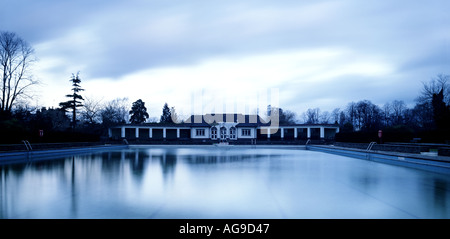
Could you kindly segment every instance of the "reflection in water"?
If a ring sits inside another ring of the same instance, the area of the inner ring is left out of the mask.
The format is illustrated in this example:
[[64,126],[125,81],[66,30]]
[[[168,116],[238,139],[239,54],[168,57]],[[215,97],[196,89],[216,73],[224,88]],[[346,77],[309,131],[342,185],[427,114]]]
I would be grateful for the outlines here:
[[6,177],[6,173],[4,168],[0,168],[0,218],[7,218],[6,210],[7,206],[6,199]]
[[[135,183],[141,185],[143,177],[145,172],[144,170],[146,165],[146,161],[147,161],[149,157],[148,153],[144,151],[140,151],[136,150],[136,151],[132,153],[128,156],[125,158],[130,158],[132,162],[130,164],[130,168]],[[124,160],[126,159],[121,159]]]
[[77,215],[77,205],[76,190],[75,173],[75,157],[72,157],[72,161],[71,180],[71,211],[73,216],[76,217]]
[[167,148],[132,149],[73,156],[50,160],[32,161],[22,164],[0,165],[0,218],[190,218],[450,218],[450,176],[316,152],[296,150],[267,149]]
[[177,155],[169,153],[170,154],[164,154],[160,157],[159,157],[162,170],[162,173],[164,177],[165,181],[167,181],[169,177],[173,177],[175,171],[175,167],[177,162]]
[[434,192],[434,206],[435,212],[441,214],[440,216],[443,217],[450,217],[450,215],[445,215],[446,209],[448,208],[450,199],[448,193],[450,191],[449,182],[444,180],[441,178],[434,178],[433,181],[433,187],[432,188]]
[[364,165],[367,166],[356,171],[352,171],[353,174],[349,175],[351,176],[351,180],[360,187],[362,191],[369,192],[375,189],[380,183],[380,175],[377,175],[377,171],[371,169],[373,168],[370,167],[374,167],[374,163],[370,162],[371,163]]

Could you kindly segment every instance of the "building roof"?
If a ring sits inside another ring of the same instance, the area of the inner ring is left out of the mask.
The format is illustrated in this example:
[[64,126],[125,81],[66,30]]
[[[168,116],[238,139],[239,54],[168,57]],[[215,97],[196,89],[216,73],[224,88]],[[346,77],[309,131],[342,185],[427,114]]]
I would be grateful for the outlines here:
[[257,115],[230,114],[206,114],[204,115],[192,115],[184,122],[193,126],[200,125],[206,125],[210,126],[218,123],[227,122],[238,123],[237,126],[257,126],[262,124],[266,124],[266,121]]
[[[165,127],[169,128],[172,127],[212,127],[213,125],[225,122],[236,123],[236,127],[247,127],[272,126],[276,126],[271,124],[274,122],[267,121],[260,116],[256,115],[230,114],[206,114],[204,115],[192,115],[184,121],[180,123],[154,123],[132,124],[128,124],[128,126],[142,126]],[[339,127],[334,124],[281,124],[277,126],[281,127],[296,126],[318,126],[335,127]]]

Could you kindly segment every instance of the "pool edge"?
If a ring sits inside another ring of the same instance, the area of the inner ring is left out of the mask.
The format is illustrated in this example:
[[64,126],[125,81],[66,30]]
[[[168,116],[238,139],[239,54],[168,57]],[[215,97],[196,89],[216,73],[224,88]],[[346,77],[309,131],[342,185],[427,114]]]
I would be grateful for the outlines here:
[[128,145],[97,145],[99,146],[81,147],[72,148],[50,149],[46,150],[24,151],[8,152],[4,152],[0,153],[0,164],[19,163],[30,160],[47,158],[52,157],[56,157],[62,155],[69,154],[67,153],[74,154],[80,154],[92,152],[102,151],[112,149],[125,149],[129,147]]
[[406,167],[424,170],[441,173],[448,175],[450,174],[450,162],[444,157],[436,157],[432,158],[419,155],[401,154],[401,153],[382,151],[366,151],[358,149],[354,149],[344,148],[333,146],[311,145],[306,148],[310,150],[339,155],[354,158],[377,162]]

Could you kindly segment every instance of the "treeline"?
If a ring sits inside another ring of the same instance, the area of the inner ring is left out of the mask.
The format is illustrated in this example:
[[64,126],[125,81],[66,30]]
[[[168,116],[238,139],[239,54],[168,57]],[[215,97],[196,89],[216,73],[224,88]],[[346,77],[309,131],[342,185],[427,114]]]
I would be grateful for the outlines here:
[[159,121],[155,118],[149,119],[143,102],[139,100],[131,104],[127,98],[117,98],[113,100],[105,102],[88,98],[83,98],[83,104],[80,104],[76,112],[75,124],[73,120],[73,109],[61,107],[60,108],[32,107],[25,105],[18,105],[8,114],[0,114],[0,143],[5,144],[14,144],[21,143],[22,140],[27,140],[33,143],[74,142],[95,142],[107,140],[108,134],[108,129],[113,126],[128,123],[142,123],[146,122],[165,123],[171,123],[172,119],[177,117],[174,107],[169,108],[167,102],[162,108],[162,114]]
[[[69,112],[61,108],[36,108],[23,105],[19,106],[13,110],[9,116],[4,115],[0,121],[0,133],[3,137],[0,138],[0,143],[19,143],[23,140],[27,140],[33,143],[68,142],[96,142],[106,138],[108,126],[109,127],[115,124],[125,123],[125,113],[129,113],[125,109],[125,99],[117,99],[102,105],[94,106],[88,101],[87,108],[81,109],[79,113],[79,117],[75,129],[71,119],[68,115]],[[97,107],[99,111],[92,112],[90,107]],[[102,120],[97,122],[97,118]]]
[[342,109],[338,108],[330,112],[322,112],[317,108],[308,110],[302,114],[302,122],[311,124],[324,123],[338,124],[340,127],[340,132],[336,137],[336,141],[359,142],[364,142],[379,141],[378,136],[378,131],[383,130],[383,141],[400,142],[409,142],[413,140],[421,142],[448,143],[450,132],[449,128],[450,118],[450,76],[446,75],[439,75],[428,82],[423,83],[423,88],[416,99],[416,103],[414,107],[408,107],[402,100],[396,100],[388,102],[381,106],[375,104],[368,100],[363,100],[356,102],[350,102],[347,106]]
[[[403,101],[395,100],[379,106],[368,100],[352,102],[342,109],[338,108],[331,112],[322,112],[317,108],[307,110],[302,116],[301,123],[312,124],[336,124],[340,126],[340,133],[336,135],[336,141],[349,142],[365,142],[378,141],[378,131],[383,130],[383,142],[409,142],[414,139],[420,142],[448,143],[450,132],[449,128],[450,116],[450,97],[449,76],[441,75],[423,84],[423,88],[416,100],[416,106],[408,107]],[[27,105],[17,105],[6,115],[4,111],[0,116],[0,143],[19,143],[25,139],[35,143],[40,142],[99,141],[108,139],[108,128],[116,125],[131,123],[137,124],[147,122],[171,123],[176,117],[175,107],[169,107],[167,103],[162,107],[162,114],[160,118],[149,119],[145,104],[141,99],[132,103],[126,98],[119,98],[106,102],[80,96],[82,102],[75,103],[70,107],[63,107],[68,103],[64,101],[60,108],[34,108]],[[295,123],[295,113],[289,111],[271,107],[272,112],[279,112],[280,122],[286,124]],[[78,111],[73,114],[74,108]],[[69,98],[74,96],[68,94]]]
[[[448,143],[450,132],[449,128],[450,116],[450,97],[449,76],[441,75],[423,84],[423,88],[416,100],[416,106],[408,107],[403,101],[395,100],[379,106],[368,100],[352,102],[342,109],[338,108],[330,112],[321,112],[319,108],[310,109],[301,115],[300,123],[313,124],[336,124],[340,126],[340,133],[336,135],[336,141],[349,142],[365,142],[378,141],[378,131],[383,130],[383,142],[409,142],[415,139],[419,142]],[[6,115],[4,111],[0,116],[0,143],[19,143],[25,139],[35,143],[42,142],[85,142],[106,140],[108,135],[108,128],[117,125],[128,123],[137,124],[147,122],[171,123],[177,116],[174,107],[169,107],[167,103],[162,107],[162,113],[160,119],[155,118],[149,119],[145,104],[141,99],[132,103],[126,98],[118,98],[110,101],[104,102],[90,98],[84,98],[80,96],[83,100],[78,103],[74,102],[71,107],[63,107],[68,103],[64,101],[60,108],[34,108],[27,105],[17,105]],[[278,112],[282,124],[296,123],[294,112],[271,107],[269,111]],[[74,108],[78,111],[73,114]]]

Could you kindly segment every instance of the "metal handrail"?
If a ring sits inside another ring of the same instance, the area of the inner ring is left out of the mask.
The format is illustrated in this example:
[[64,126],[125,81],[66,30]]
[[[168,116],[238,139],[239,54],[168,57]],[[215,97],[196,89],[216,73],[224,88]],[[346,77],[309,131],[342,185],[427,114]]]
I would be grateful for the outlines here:
[[367,152],[371,150],[375,144],[378,144],[375,142],[371,142],[367,148],[366,150]]
[[305,144],[305,149],[308,150],[309,150],[308,144],[312,141],[309,139],[308,139]]
[[30,143],[28,143],[30,142],[26,140],[22,140],[22,141],[24,144],[27,150],[28,151],[32,151],[32,147]]

